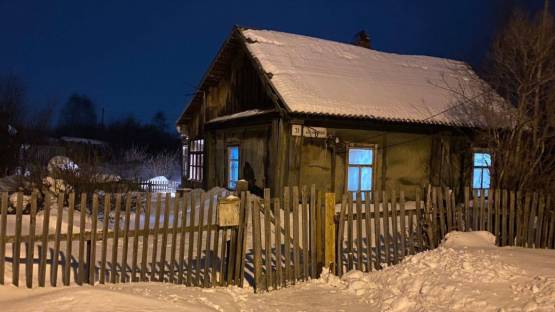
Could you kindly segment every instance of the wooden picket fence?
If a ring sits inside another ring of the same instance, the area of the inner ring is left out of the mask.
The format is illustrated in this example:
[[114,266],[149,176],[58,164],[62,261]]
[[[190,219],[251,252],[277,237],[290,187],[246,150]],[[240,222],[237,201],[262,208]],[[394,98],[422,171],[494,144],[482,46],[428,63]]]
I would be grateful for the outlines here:
[[[40,208],[36,193],[31,196],[29,214],[24,208],[24,197],[18,193],[15,215],[8,215],[8,193],[0,193],[0,284],[5,284],[6,262],[11,263],[12,284],[18,286],[22,275],[28,287],[45,287],[47,275],[51,286],[77,284],[144,282],[167,282],[202,287],[235,285],[242,286],[245,280],[254,286],[256,292],[273,290],[318,277],[322,270],[329,270],[339,276],[350,270],[372,271],[402,261],[406,256],[437,247],[447,233],[454,230],[463,231],[485,230],[495,234],[499,246],[511,245],[534,248],[555,248],[555,207],[550,196],[538,193],[517,193],[504,190],[464,190],[461,195],[446,187],[418,188],[408,202],[404,191],[389,190],[385,191],[345,193],[337,205],[335,194],[318,191],[313,187],[285,187],[282,193],[272,197],[269,189],[265,189],[263,199],[245,192],[240,195],[239,225],[221,228],[217,223],[217,203],[226,193],[201,192],[177,193],[173,199],[170,194],[135,193],[98,195],[76,194],[54,198],[47,197]],[[20,267],[24,263],[26,271],[20,274]],[[8,217],[13,227],[6,226]],[[78,215],[74,218],[75,211],[84,211]]]
[[[216,226],[215,203],[223,194],[193,192],[182,195],[178,194],[172,199],[170,194],[139,193],[134,195],[110,194],[103,196],[103,208],[99,208],[101,198],[97,195],[81,194],[79,199],[74,193],[65,198],[62,194],[56,199],[46,197],[41,215],[43,224],[37,224],[37,195],[33,192],[28,217],[23,223],[23,195],[18,193],[15,217],[15,227],[12,233],[7,233],[8,193],[1,193],[0,214],[0,284],[4,284],[6,260],[11,258],[12,284],[19,287],[21,263],[25,264],[25,279],[27,287],[32,288],[36,277],[39,288],[46,285],[47,270],[51,286],[57,286],[61,279],[62,285],[79,284],[142,282],[149,281],[166,282],[204,287],[219,285],[243,285],[245,242],[245,208],[249,206],[245,193],[242,197],[242,226],[232,228]],[[85,212],[79,215],[78,227],[74,227],[74,211],[91,211],[89,218]],[[11,243],[12,257],[7,257],[5,247]],[[55,220],[55,233],[50,233],[50,223]],[[113,222],[103,222],[105,216],[113,217]],[[23,225],[28,225],[28,233],[22,233]],[[104,218],[99,221],[99,211]],[[66,201],[68,209],[63,208]],[[144,205],[140,199],[146,199]],[[21,248],[24,244],[23,256]]]
[[335,271],[338,276],[352,269],[367,271],[381,268],[383,264],[397,264],[405,257],[424,250],[436,248],[447,233],[451,231],[488,231],[495,235],[497,246],[518,246],[532,248],[555,248],[555,206],[551,201],[551,196],[538,193],[521,193],[504,190],[472,190],[465,188],[460,201],[454,191],[445,187],[429,187],[424,192],[424,199],[420,189],[416,189],[414,202],[407,209],[404,192],[392,190],[379,192],[348,193],[343,196],[340,213],[335,218],[338,228],[336,239],[337,250]]

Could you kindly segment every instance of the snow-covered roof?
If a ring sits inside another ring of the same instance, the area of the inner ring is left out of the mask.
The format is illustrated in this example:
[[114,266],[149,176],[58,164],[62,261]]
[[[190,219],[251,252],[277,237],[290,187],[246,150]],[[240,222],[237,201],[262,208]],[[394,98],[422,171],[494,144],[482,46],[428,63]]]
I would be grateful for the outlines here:
[[84,138],[74,137],[62,136],[60,139],[65,142],[72,143],[86,144],[97,145],[105,145],[108,143],[99,140]]
[[253,57],[257,59],[289,111],[297,113],[315,114],[377,119],[405,122],[452,125],[473,126],[475,122],[462,117],[455,108],[459,102],[453,91],[478,79],[468,65],[462,62],[434,57],[406,55],[377,51],[349,44],[320,39],[301,35],[266,30],[240,29],[242,35],[246,38],[247,46]]

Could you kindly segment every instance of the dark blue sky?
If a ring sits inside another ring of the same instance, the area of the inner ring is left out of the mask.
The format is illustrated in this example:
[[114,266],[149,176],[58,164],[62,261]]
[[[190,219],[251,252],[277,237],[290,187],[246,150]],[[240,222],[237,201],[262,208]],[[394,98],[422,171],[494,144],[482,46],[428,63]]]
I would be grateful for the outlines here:
[[157,110],[164,110],[172,124],[187,101],[186,94],[192,92],[234,24],[304,34],[339,41],[349,41],[358,30],[366,29],[372,38],[373,47],[379,50],[410,54],[421,54],[452,58],[478,64],[492,35],[514,2],[532,8],[540,8],[544,0],[427,0],[339,1],[335,2],[319,1],[203,1],[199,3],[184,1],[52,1],[0,0],[0,73],[14,73],[22,78],[28,91],[27,101],[36,108],[51,102],[63,103],[72,92],[88,95],[99,107],[105,109],[107,119],[113,119],[131,114],[147,122]]

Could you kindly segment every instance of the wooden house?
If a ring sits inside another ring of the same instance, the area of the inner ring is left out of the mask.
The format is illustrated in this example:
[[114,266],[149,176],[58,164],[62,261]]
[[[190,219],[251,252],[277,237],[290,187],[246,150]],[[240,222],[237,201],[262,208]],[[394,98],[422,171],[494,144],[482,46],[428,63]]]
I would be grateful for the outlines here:
[[409,56],[377,51],[366,47],[281,32],[235,27],[223,45],[203,78],[199,89],[177,121],[177,127],[183,139],[183,186],[208,188],[219,186],[233,189],[238,178],[248,180],[251,191],[256,193],[268,186],[276,195],[286,186],[316,184],[319,190],[335,191],[339,196],[346,191],[398,188],[413,192],[415,187],[429,184],[454,186],[469,185],[487,187],[489,183],[488,153],[476,151],[469,137],[477,123],[455,109],[461,103],[450,88],[476,80],[475,74],[462,62],[426,56]]

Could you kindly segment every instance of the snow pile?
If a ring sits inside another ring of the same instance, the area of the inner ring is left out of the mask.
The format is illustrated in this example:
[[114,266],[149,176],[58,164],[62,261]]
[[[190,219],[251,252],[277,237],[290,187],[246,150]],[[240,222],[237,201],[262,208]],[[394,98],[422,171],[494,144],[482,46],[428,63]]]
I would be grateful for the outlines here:
[[426,56],[403,55],[378,51],[343,43],[275,31],[247,29],[241,31],[247,39],[248,49],[256,59],[260,61],[264,71],[269,74],[271,81],[289,109],[293,112],[384,119],[388,120],[471,126],[477,121],[469,119],[452,109],[460,102],[452,90],[460,91],[462,86],[470,97],[476,92],[479,79],[467,64],[458,61]]

